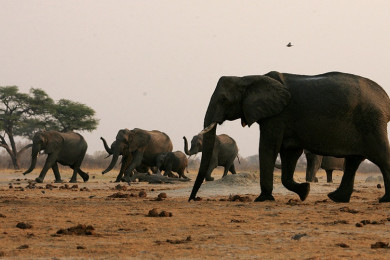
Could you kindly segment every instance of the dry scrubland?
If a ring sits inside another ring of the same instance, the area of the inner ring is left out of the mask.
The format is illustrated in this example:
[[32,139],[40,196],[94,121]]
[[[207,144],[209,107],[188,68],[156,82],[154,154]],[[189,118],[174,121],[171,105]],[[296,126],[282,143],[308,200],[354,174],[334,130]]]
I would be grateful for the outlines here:
[[[187,202],[193,182],[172,184],[135,183],[131,185],[112,183],[116,176],[117,171],[102,176],[99,170],[90,170],[91,180],[87,183],[69,184],[53,184],[53,174],[49,172],[43,184],[29,184],[38,174],[38,170],[24,177],[18,172],[3,169],[0,174],[0,255],[5,258],[102,258],[173,259],[177,258],[204,259],[228,258],[233,259],[265,258],[314,259],[354,258],[359,259],[389,259],[390,225],[390,203],[378,204],[378,198],[384,194],[383,182],[379,181],[365,182],[368,176],[379,176],[379,174],[358,174],[354,193],[350,203],[339,204],[328,200],[326,194],[336,188],[341,178],[341,171],[334,174],[335,183],[327,185],[324,171],[319,171],[320,182],[312,185],[310,194],[305,202],[298,201],[298,196],[285,190],[280,183],[280,173],[276,172],[274,190],[276,202],[253,203],[259,192],[258,175],[254,173],[243,173],[220,180],[221,172],[214,174],[217,181],[204,184],[198,194],[202,200]],[[305,175],[301,172],[296,174],[297,181],[303,181]],[[67,182],[70,178],[69,171],[62,176]],[[197,173],[191,172],[189,176],[194,180]]]

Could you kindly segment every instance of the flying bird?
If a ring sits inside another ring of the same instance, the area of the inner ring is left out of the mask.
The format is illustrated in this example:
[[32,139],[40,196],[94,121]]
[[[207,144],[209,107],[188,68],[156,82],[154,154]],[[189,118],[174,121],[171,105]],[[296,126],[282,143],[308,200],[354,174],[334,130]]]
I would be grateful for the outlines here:
[[290,42],[285,46],[290,47],[295,46],[291,44],[292,43]]

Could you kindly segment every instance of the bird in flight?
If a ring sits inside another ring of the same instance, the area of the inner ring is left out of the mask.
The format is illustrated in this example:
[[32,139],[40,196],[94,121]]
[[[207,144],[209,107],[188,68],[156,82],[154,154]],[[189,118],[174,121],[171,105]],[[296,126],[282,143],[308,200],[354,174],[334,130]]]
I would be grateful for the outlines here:
[[290,47],[295,46],[291,44],[292,43],[290,42],[285,46]]

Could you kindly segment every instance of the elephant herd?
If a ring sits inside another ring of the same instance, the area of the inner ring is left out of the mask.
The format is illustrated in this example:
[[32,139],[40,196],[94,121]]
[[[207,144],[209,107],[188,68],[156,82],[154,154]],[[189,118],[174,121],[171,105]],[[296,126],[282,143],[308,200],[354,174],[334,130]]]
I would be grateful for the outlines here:
[[[124,181],[129,182],[134,171],[143,172],[147,172],[151,171],[155,174],[160,174],[163,170],[165,175],[171,177],[177,177],[171,172],[176,172],[179,178],[188,178],[185,173],[188,164],[188,160],[186,154],[190,156],[202,151],[202,135],[197,135],[193,137],[190,150],[188,152],[188,145],[186,137],[183,137],[185,144],[185,154],[180,151],[173,151],[173,146],[171,140],[167,134],[157,130],[149,131],[137,128],[132,130],[126,129],[119,130],[115,140],[109,147],[105,139],[101,137],[105,149],[112,159],[109,165],[102,173],[104,174],[112,170],[121,156],[121,166],[117,177],[116,182]],[[62,182],[58,167],[58,163],[70,167],[74,171],[70,182],[77,182],[77,173],[81,176],[85,182],[89,180],[89,175],[82,171],[80,167],[87,150],[87,144],[84,138],[80,134],[72,132],[65,133],[54,131],[36,132],[33,138],[32,152],[31,156],[32,158],[30,168],[23,174],[28,174],[35,168],[38,155],[42,151],[48,155],[40,175],[36,178],[36,182],[42,183],[48,170],[51,168],[55,176],[55,182]],[[233,162],[238,155],[238,148],[236,142],[227,135],[223,134],[216,137],[215,151],[212,164],[209,169],[207,180],[213,180],[210,173],[218,166],[222,166],[225,168],[224,177],[229,171],[236,175],[235,167]]]
[[[237,143],[227,135],[216,135],[217,125],[226,121],[240,119],[243,127],[258,123],[260,130],[259,158],[260,164],[260,194],[255,201],[273,200],[273,175],[276,158],[280,154],[282,183],[287,189],[296,193],[304,201],[310,192],[310,183],[297,183],[293,177],[297,161],[305,149],[308,160],[307,182],[315,180],[315,173],[318,168],[333,165],[329,171],[327,180],[331,182],[331,170],[340,169],[344,171],[340,185],[335,191],[328,194],[329,198],[336,202],[349,202],[353,189],[356,170],[364,159],[368,159],[379,167],[384,178],[385,194],[378,201],[390,203],[390,150],[387,132],[387,124],[390,120],[390,100],[386,92],[376,83],[369,79],[360,76],[338,72],[333,72],[312,76],[283,73],[273,71],[264,75],[242,76],[224,76],[220,78],[210,100],[204,119],[203,130],[192,139],[190,150],[184,136],[184,151],[188,156],[202,151],[201,164],[189,200],[194,200],[204,180],[212,180],[211,173],[216,166],[224,166],[224,176],[229,172],[236,174],[233,162],[238,152]],[[151,170],[157,173],[164,170],[167,175],[177,172],[179,177],[186,178],[184,172],[187,165],[186,155],[180,151],[172,152],[172,142],[166,134],[159,131],[148,131],[136,128],[132,130],[126,129],[120,130],[110,147],[102,137],[105,149],[112,157],[111,163],[102,173],[110,172],[122,155],[122,163],[116,181],[129,181],[133,171],[144,171]],[[29,173],[35,168],[37,154],[42,150],[49,155],[36,182],[42,182],[48,169],[52,168],[57,182],[61,181],[57,163],[70,166],[73,170],[71,182],[75,182],[78,173],[86,182],[89,176],[79,168],[87,148],[87,144],[81,135],[74,133],[61,133],[53,131],[37,132],[33,139],[32,158],[31,166],[25,173]]]

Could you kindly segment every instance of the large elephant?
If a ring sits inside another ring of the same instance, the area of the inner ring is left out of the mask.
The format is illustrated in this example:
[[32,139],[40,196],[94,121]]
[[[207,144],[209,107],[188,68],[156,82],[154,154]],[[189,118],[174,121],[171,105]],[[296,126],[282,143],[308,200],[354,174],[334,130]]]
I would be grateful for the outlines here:
[[[121,167],[118,175],[115,181],[116,182],[120,182],[126,169],[129,167],[132,161],[132,153],[130,153],[128,145],[123,145],[119,147],[119,155],[122,156],[121,163]],[[106,141],[103,137],[100,138],[102,141],[105,149],[109,155],[108,156],[108,157],[112,155],[117,148],[117,141],[113,141],[113,142],[110,147],[108,145]],[[136,167],[136,171],[141,172],[149,172],[149,168],[153,173],[156,173],[158,169],[154,170],[155,167],[151,168],[144,165],[139,165],[141,166]]]
[[52,168],[55,178],[55,182],[58,183],[62,182],[57,163],[68,166],[74,170],[70,182],[73,183],[77,182],[77,173],[83,178],[84,182],[88,181],[89,175],[81,170],[80,167],[86,153],[88,145],[85,140],[79,133],[69,132],[64,133],[55,131],[42,131],[35,134],[33,138],[32,153],[31,155],[32,159],[30,167],[23,174],[25,175],[31,172],[35,168],[39,152],[43,149],[45,154],[48,154],[45,164],[38,178],[34,179],[39,183],[42,183],[49,168]]
[[186,179],[188,179],[188,178],[184,173],[188,165],[188,160],[186,156],[183,152],[179,151],[174,151],[176,152],[164,152],[157,155],[156,160],[156,165],[158,170],[163,171],[164,171],[164,176],[167,176],[172,177],[172,171],[178,173],[179,177]]
[[118,181],[122,180],[122,174],[124,174],[124,180],[128,182],[130,181],[130,177],[134,169],[141,166],[156,167],[156,155],[163,152],[172,152],[173,146],[169,136],[162,132],[155,130],[149,131],[136,128],[132,130],[126,129],[119,130],[116,138],[114,147],[112,149],[113,156],[110,165],[102,173],[104,174],[112,170],[121,154],[127,156],[126,158],[122,158],[122,164],[120,172],[116,180]]
[[306,177],[306,181],[311,182],[318,182],[318,178],[316,176],[317,171],[321,168],[325,170],[326,172],[327,177],[327,181],[328,183],[332,182],[332,176],[333,170],[337,170],[344,171],[345,160],[344,158],[340,158],[329,156],[325,156],[314,154],[308,151],[305,151],[306,161],[307,159]]
[[[220,135],[216,136],[214,144],[213,152],[211,160],[206,175],[206,181],[212,181],[215,179],[211,175],[212,171],[218,166],[223,166],[224,170],[223,177],[227,175],[229,170],[232,174],[236,174],[235,166],[234,165],[234,161],[238,154],[238,148],[236,143],[234,139],[229,136],[225,134]],[[190,156],[202,151],[203,147],[203,134],[198,134],[193,137],[191,143],[191,147],[188,151],[188,144],[187,140],[185,136],[183,137],[184,141],[184,150],[186,154]]]
[[211,98],[205,115],[204,126],[203,154],[199,171],[189,199],[194,199],[206,175],[211,162],[217,124],[221,124],[226,120],[235,120],[240,118],[242,126],[250,126],[255,122],[259,123],[261,133],[259,149],[260,171],[260,184],[261,192],[256,201],[275,200],[272,194],[273,186],[273,174],[276,157],[280,151],[282,166],[282,183],[288,189],[298,194],[301,200],[305,200],[310,190],[309,183],[296,183],[293,178],[296,163],[304,148],[316,154],[328,156],[345,157],[345,169],[339,188],[328,194],[329,198],[336,202],[349,202],[353,189],[355,174],[360,163],[366,158],[379,166],[383,175],[385,187],[385,193],[379,202],[390,202],[390,151],[387,133],[387,124],[390,119],[390,99],[384,90],[377,84],[369,79],[354,75],[337,72],[332,72],[314,76],[298,75],[274,72],[264,75],[237,77],[221,77]]

